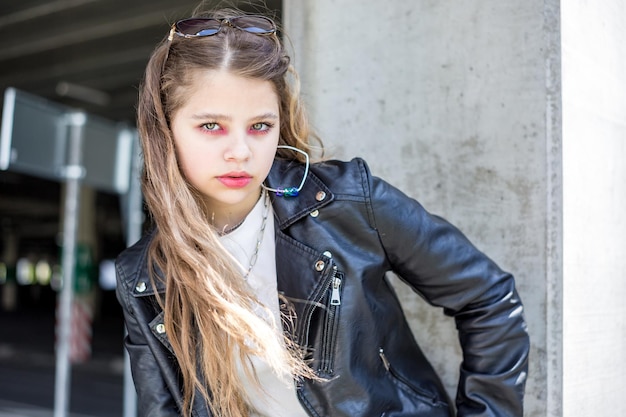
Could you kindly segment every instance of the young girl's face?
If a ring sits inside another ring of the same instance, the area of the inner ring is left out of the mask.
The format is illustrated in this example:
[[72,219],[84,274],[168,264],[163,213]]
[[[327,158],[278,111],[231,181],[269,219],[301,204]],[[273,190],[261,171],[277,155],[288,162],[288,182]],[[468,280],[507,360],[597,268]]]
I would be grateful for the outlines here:
[[277,148],[279,137],[279,99],[270,81],[246,78],[223,71],[207,71],[195,73],[194,82],[180,108],[173,115],[171,123],[179,163],[186,178],[204,197],[209,214],[216,224],[221,227],[240,221],[252,209],[259,197],[262,183],[269,173]]

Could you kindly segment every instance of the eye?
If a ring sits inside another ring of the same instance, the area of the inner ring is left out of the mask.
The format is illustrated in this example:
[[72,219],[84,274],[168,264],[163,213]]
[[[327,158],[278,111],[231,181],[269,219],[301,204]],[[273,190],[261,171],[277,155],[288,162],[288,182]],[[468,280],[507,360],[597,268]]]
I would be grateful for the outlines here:
[[259,122],[251,125],[251,130],[257,132],[263,132],[269,130],[272,126],[272,124],[264,122]]
[[211,131],[218,131],[220,128],[219,124],[214,122],[209,122],[211,123],[206,123],[201,126],[204,130]]

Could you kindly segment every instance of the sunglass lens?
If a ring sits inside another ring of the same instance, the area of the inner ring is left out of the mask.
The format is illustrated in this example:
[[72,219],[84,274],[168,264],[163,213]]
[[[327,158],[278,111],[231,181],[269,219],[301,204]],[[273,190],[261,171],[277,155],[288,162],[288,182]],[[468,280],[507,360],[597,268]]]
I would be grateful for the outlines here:
[[215,19],[197,18],[199,19],[187,19],[179,21],[176,25],[176,28],[181,34],[193,36],[210,36],[220,31],[221,23],[219,20]]
[[273,21],[268,18],[261,16],[242,16],[231,19],[231,23],[235,26],[240,29],[251,33],[262,34],[267,34],[272,33],[276,31],[276,27]]

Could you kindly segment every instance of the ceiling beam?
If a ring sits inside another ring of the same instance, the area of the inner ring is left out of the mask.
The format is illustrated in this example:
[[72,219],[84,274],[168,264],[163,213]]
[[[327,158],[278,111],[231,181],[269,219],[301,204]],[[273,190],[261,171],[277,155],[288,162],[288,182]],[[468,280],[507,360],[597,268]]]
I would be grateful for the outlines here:
[[35,82],[39,83],[46,82],[60,78],[65,78],[73,74],[82,74],[97,70],[101,70],[110,67],[114,69],[126,63],[141,62],[146,63],[155,45],[149,45],[131,49],[120,49],[115,52],[87,58],[88,59],[73,59],[70,61],[57,64],[53,66],[48,66],[44,72],[39,67],[28,71],[22,71],[15,73],[10,73],[3,77],[0,77],[0,85],[6,85],[17,86]]
[[26,21],[56,13],[61,12],[90,3],[96,2],[100,0],[58,0],[54,1],[49,1],[43,4],[32,7],[27,9],[23,9],[0,17],[0,28],[11,25],[17,24]]
[[179,9],[172,9],[165,11],[161,10],[136,16],[116,20],[99,24],[93,24],[86,27],[75,29],[64,27],[62,33],[56,34],[52,34],[32,40],[27,41],[23,41],[19,43],[12,42],[0,48],[0,61],[18,58],[60,48],[67,47],[93,40],[101,39],[153,26],[161,25],[166,27],[167,23],[166,16],[174,12]]

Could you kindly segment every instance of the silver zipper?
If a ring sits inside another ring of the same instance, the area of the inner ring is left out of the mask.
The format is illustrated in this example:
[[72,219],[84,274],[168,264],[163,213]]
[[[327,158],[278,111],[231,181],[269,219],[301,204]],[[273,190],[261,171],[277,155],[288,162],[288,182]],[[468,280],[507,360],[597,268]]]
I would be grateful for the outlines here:
[[432,393],[428,392],[413,385],[413,384],[400,374],[394,371],[382,347],[379,347],[379,355],[384,366],[387,372],[389,372],[391,376],[397,380],[402,384],[413,391],[419,396],[430,401],[433,405],[439,407],[445,405]]
[[340,293],[340,291],[339,291],[342,281],[337,275],[337,267],[335,266],[333,270],[332,287],[331,299],[330,304],[334,306],[337,306],[341,304]]

